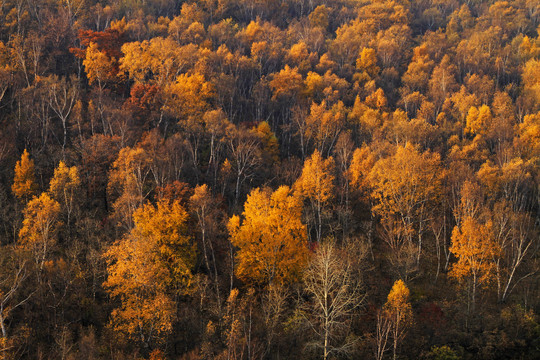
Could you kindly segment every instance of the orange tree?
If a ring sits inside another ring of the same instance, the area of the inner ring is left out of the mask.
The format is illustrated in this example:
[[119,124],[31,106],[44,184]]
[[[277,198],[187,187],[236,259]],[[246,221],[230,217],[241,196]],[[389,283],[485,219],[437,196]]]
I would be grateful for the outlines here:
[[320,242],[322,237],[322,215],[323,209],[330,201],[333,197],[334,183],[335,176],[333,175],[335,164],[333,157],[325,159],[322,157],[318,150],[315,150],[311,157],[307,159],[304,164],[301,175],[295,184],[295,187],[301,197],[309,200],[312,206],[313,211],[316,217],[315,226],[317,242]]
[[14,182],[12,186],[12,190],[14,194],[17,198],[26,200],[30,198],[37,190],[37,185],[35,181],[35,172],[34,161],[30,158],[29,154],[25,148],[20,160],[21,161],[17,161],[15,168]]
[[291,190],[286,186],[282,186],[272,193],[269,189],[255,189],[249,194],[245,203],[242,222],[239,216],[234,216],[229,220],[228,227],[232,244],[238,248],[236,259],[236,274],[241,280],[251,284],[266,285],[273,283],[284,284],[298,280],[308,259],[307,239],[306,228],[301,221],[302,207],[299,199],[291,194]]
[[146,346],[152,347],[160,342],[171,330],[176,317],[176,297],[188,293],[193,279],[192,273],[195,263],[195,249],[187,229],[188,214],[179,201],[170,202],[162,199],[156,206],[147,203],[133,213],[134,227],[127,236],[116,243],[105,253],[108,277],[104,285],[111,295],[120,299],[120,306],[112,311],[111,318],[111,326],[117,331],[133,338],[137,338]]
[[471,291],[471,297],[470,302],[474,311],[475,300],[477,290],[480,285],[489,283],[492,280],[495,273],[495,263],[493,260],[500,255],[500,249],[495,240],[493,232],[493,223],[489,221],[483,224],[469,215],[463,219],[460,225],[455,226],[452,233],[452,244],[450,250],[457,258],[457,262],[453,265],[450,271],[450,276],[456,279],[461,283],[469,283]]

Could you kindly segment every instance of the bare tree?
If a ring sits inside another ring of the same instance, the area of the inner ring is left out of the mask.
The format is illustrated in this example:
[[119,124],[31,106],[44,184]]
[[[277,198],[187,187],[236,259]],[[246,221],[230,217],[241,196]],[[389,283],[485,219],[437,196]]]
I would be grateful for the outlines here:
[[391,323],[389,318],[381,310],[377,314],[376,344],[376,350],[375,352],[377,360],[382,360],[385,352],[389,349],[388,341],[391,328]]
[[236,206],[238,203],[241,188],[245,182],[245,181],[254,177],[258,168],[261,163],[261,158],[260,141],[258,137],[247,129],[241,129],[230,129],[229,134],[229,139],[228,143],[229,147],[229,154],[231,158],[231,165],[236,176],[235,187],[235,200],[234,205]]
[[[347,337],[349,330],[349,320],[354,310],[361,305],[365,297],[361,290],[360,283],[354,275],[352,263],[332,242],[325,242],[318,248],[313,259],[306,270],[305,275],[305,288],[312,300],[304,313],[310,327],[316,334],[318,339],[310,345],[322,348],[324,360],[334,353],[349,353],[354,342]],[[341,344],[337,345],[339,339]]]
[[[27,275],[26,272],[25,261],[21,261],[16,264],[12,271],[8,271],[0,275],[0,318],[1,340],[4,340],[0,344],[5,344],[5,342],[8,338],[8,320],[11,312],[25,303],[29,299],[32,294],[22,300],[17,297],[20,288]],[[3,261],[1,265],[2,269],[10,268],[11,266]],[[2,251],[6,251],[5,247]],[[0,259],[1,260],[8,260],[6,259]],[[5,349],[0,349],[1,351]]]
[[65,156],[65,148],[67,140],[67,122],[72,110],[78,99],[79,91],[79,87],[78,82],[75,76],[69,78],[63,78],[59,79],[58,77],[53,75],[54,76],[49,77],[49,106],[62,122],[63,135],[62,150],[63,155]]

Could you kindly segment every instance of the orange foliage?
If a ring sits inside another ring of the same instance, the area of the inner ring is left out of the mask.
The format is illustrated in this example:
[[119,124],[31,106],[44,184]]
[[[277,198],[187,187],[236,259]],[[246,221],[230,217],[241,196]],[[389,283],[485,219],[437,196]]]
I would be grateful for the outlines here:
[[174,295],[189,293],[193,278],[192,271],[195,264],[195,250],[187,228],[188,214],[178,201],[161,200],[156,207],[152,205],[144,205],[133,214],[134,227],[127,236],[110,247],[105,254],[108,276],[104,285],[111,295],[121,300],[121,306],[112,312],[111,323],[114,329],[140,339],[147,344],[157,343],[172,330],[172,325],[176,318],[176,305],[174,301]]
[[20,160],[16,162],[15,171],[14,183],[12,186],[12,190],[15,196],[21,199],[29,199],[37,190],[37,185],[35,182],[35,176],[34,161],[30,158],[29,154],[25,148]]
[[272,283],[287,284],[299,280],[308,258],[307,237],[305,226],[301,223],[302,207],[299,199],[291,194],[291,190],[286,186],[282,186],[273,193],[267,189],[255,189],[249,194],[244,206],[242,217],[234,216],[229,220],[228,227],[232,244],[239,248],[236,257],[236,275],[243,281],[254,284],[267,285]]

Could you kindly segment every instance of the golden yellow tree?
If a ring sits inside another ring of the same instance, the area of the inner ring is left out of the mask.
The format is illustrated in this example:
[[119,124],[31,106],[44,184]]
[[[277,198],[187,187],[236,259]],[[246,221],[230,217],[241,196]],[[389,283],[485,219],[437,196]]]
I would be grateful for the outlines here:
[[452,266],[450,272],[450,276],[455,278],[461,283],[468,283],[470,291],[470,297],[469,306],[472,302],[472,310],[474,311],[477,290],[479,286],[490,282],[493,278],[495,274],[496,264],[494,259],[500,255],[500,249],[498,245],[495,241],[493,230],[493,223],[489,221],[483,224],[471,216],[467,216],[462,220],[461,224],[455,226],[453,230],[451,239],[452,243],[450,250],[458,260]]
[[62,203],[62,205],[65,209],[67,216],[67,223],[69,227],[71,215],[73,209],[76,193],[80,185],[80,180],[76,166],[71,167],[67,167],[63,161],[60,161],[59,166],[55,169],[53,177],[50,182],[49,187],[49,194],[57,201]]
[[366,144],[361,147],[354,150],[351,162],[346,175],[352,188],[360,193],[363,198],[369,198],[371,190],[371,184],[369,180],[369,175],[376,162],[375,154],[372,151]]
[[328,8],[324,5],[319,5],[312,11],[308,17],[310,21],[311,26],[315,28],[317,27],[323,29],[321,30],[326,30],[329,24],[329,19]]
[[285,68],[278,73],[274,74],[272,79],[269,84],[273,91],[272,100],[286,99],[289,101],[298,100],[300,97],[304,88],[302,76],[299,72],[297,68],[291,68],[287,65],[285,65]]
[[375,50],[371,48],[363,48],[360,52],[358,57],[356,61],[356,69],[360,72],[355,75],[355,80],[362,84],[369,81],[376,79],[381,69],[377,65],[377,55]]
[[155,84],[162,87],[173,82],[180,74],[190,68],[201,58],[202,51],[196,44],[189,44],[183,47],[171,37],[164,38],[160,37],[156,37],[140,42],[138,41],[125,43],[122,47],[123,56],[120,60],[120,70],[127,74],[137,83],[146,83]]
[[34,161],[30,158],[29,154],[25,148],[20,160],[21,161],[17,161],[15,168],[14,184],[12,186],[12,191],[16,197],[22,200],[27,200],[34,195],[37,190],[37,185],[35,181],[35,174]]
[[271,129],[269,124],[265,121],[261,121],[257,126],[252,129],[252,132],[260,139],[262,146],[262,159],[265,164],[269,166],[279,161],[279,145],[278,140],[274,133]]
[[[372,188],[372,197],[375,202],[372,211],[381,217],[381,224],[384,230],[385,239],[399,262],[403,251],[413,253],[413,244],[416,237],[416,264],[418,265],[421,257],[424,233],[427,229],[427,221],[441,194],[444,174],[439,155],[428,151],[422,153],[412,145],[408,144],[404,146],[398,146],[394,155],[380,160],[374,165],[369,177]],[[405,276],[409,265],[409,258],[405,264]]]
[[387,301],[384,306],[384,315],[388,318],[390,325],[390,330],[392,334],[393,342],[393,359],[397,359],[397,349],[399,341],[404,337],[406,329],[412,323],[412,308],[409,301],[410,291],[401,279],[395,282],[388,296]]
[[103,90],[107,82],[114,79],[114,58],[110,58],[106,53],[100,50],[98,44],[91,42],[86,50],[86,55],[83,61],[89,84],[97,83],[99,89]]
[[143,202],[151,190],[147,183],[151,170],[149,157],[146,151],[139,147],[133,148],[127,147],[120,150],[117,158],[114,162],[110,171],[107,191],[109,196],[116,198],[113,203],[114,215],[118,221],[129,229],[133,227],[132,216],[134,212]]
[[189,117],[195,117],[199,118],[203,116],[204,112],[209,109],[209,101],[214,97],[214,90],[212,84],[206,81],[202,74],[196,73],[192,75],[182,74],[177,77],[175,82],[165,88],[165,109],[172,115],[183,120]]
[[268,285],[273,283],[280,284],[290,283],[299,280],[308,258],[307,239],[306,229],[301,220],[302,212],[302,206],[298,198],[292,195],[289,187],[282,186],[272,193],[269,189],[255,189],[249,194],[244,206],[242,217],[234,216],[229,220],[228,227],[232,244],[238,248],[236,259],[237,263],[236,274],[241,280],[251,284]]
[[335,176],[333,175],[335,164],[332,156],[324,160],[318,150],[315,150],[311,157],[305,161],[301,176],[294,185],[301,197],[309,200],[316,217],[315,226],[317,243],[321,241],[322,235],[322,215],[323,209],[333,197],[334,183]]
[[524,157],[528,159],[536,159],[540,158],[540,113],[536,113],[534,114],[526,115],[522,123],[518,125],[518,129],[517,129],[519,136],[514,140],[516,144],[520,149]]
[[310,110],[310,114],[306,119],[304,134],[304,138],[309,142],[313,143],[316,149],[322,154],[326,155],[330,154],[344,126],[346,117],[346,112],[344,104],[340,101],[329,108],[325,100],[320,104],[312,103]]
[[540,94],[540,60],[532,59],[524,65],[522,77],[524,86],[524,94],[526,98],[531,105],[531,110],[535,111],[539,110]]
[[487,105],[483,105],[478,108],[474,106],[470,107],[466,120],[465,133],[473,135],[485,135],[489,129],[492,121],[492,115],[490,109]]
[[193,279],[192,271],[195,264],[195,249],[187,229],[188,214],[179,201],[170,202],[162,199],[156,206],[146,204],[133,213],[134,227],[125,238],[115,243],[105,254],[108,277],[104,285],[111,296],[120,298],[121,306],[111,313],[111,324],[114,329],[139,340],[147,346],[158,344],[161,339],[172,330],[172,326],[176,318],[176,297],[189,292]]
[[58,219],[61,211],[60,204],[49,197],[46,193],[42,193],[40,197],[34,197],[27,205],[23,212],[24,218],[21,230],[19,232],[19,243],[23,248],[32,252],[37,266],[42,270],[44,264],[52,248],[56,242],[56,236],[61,223]]

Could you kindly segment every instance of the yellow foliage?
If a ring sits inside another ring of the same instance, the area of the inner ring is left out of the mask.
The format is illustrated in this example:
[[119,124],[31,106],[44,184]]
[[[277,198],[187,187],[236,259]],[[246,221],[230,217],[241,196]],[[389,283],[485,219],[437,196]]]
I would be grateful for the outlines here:
[[373,79],[380,73],[380,69],[377,65],[377,60],[376,51],[371,48],[363,48],[360,52],[359,56],[356,61],[356,68],[361,72],[365,72],[369,77],[369,79]]
[[520,185],[526,183],[533,178],[534,166],[529,162],[525,161],[519,157],[508,159],[502,164],[495,164],[489,160],[483,164],[481,166],[477,174],[478,179],[487,191],[489,197],[495,199],[500,195],[508,197],[513,193],[516,195],[520,192]]
[[300,42],[293,45],[288,52],[288,56],[290,60],[292,60],[295,64],[299,65],[305,60],[308,58],[309,54],[307,46],[304,42]]
[[192,75],[182,74],[177,77],[175,82],[166,88],[166,95],[168,99],[166,107],[171,114],[179,118],[198,117],[202,117],[205,111],[210,108],[209,102],[214,96],[214,89],[211,83],[207,82],[202,74],[196,73]]
[[245,37],[246,41],[251,43],[257,41],[263,34],[263,28],[261,27],[259,19],[256,20],[258,21],[251,21],[243,31],[243,36]]
[[266,163],[270,165],[279,161],[279,146],[278,139],[272,131],[269,125],[266,121],[262,121],[255,127],[251,130],[259,137],[263,146],[263,156]]
[[407,217],[424,210],[427,201],[434,202],[441,195],[444,172],[441,166],[439,154],[427,152],[421,154],[411,143],[404,146],[398,146],[396,152],[393,156],[379,160],[372,169],[369,179],[373,189],[372,196],[377,202],[372,210],[385,218],[389,218],[396,214]]
[[540,103],[540,60],[532,59],[525,64],[523,71],[522,78],[524,86],[524,93],[529,97],[530,101],[534,103],[534,110],[538,110],[538,107]]
[[466,119],[466,123],[465,132],[472,135],[485,135],[489,129],[492,122],[492,115],[490,109],[487,105],[482,105],[479,109],[474,106],[470,108]]
[[26,149],[25,149],[21,157],[21,160],[16,162],[15,170],[14,183],[12,186],[12,190],[15,196],[21,199],[29,199],[37,190],[37,185],[35,182],[35,176],[34,161],[30,158],[29,154]]
[[332,106],[329,109],[325,100],[320,104],[312,103],[310,110],[310,114],[306,119],[306,125],[304,135],[308,140],[313,141],[316,148],[320,152],[326,153],[330,151],[335,143],[345,123],[347,113],[344,104],[340,101]]
[[274,74],[272,79],[269,84],[273,91],[272,100],[281,99],[287,99],[288,102],[299,97],[302,92],[303,88],[303,84],[302,75],[299,73],[297,68],[291,68],[287,65],[285,65],[285,68],[278,73]]
[[169,204],[165,199],[157,203],[157,208],[148,204],[138,209],[133,215],[135,226],[132,232],[133,236],[145,239],[145,241],[155,244],[159,261],[165,263],[170,272],[165,282],[167,284],[172,283],[190,285],[191,279],[191,270],[195,264],[195,249],[191,243],[191,239],[188,235],[187,222],[188,218],[188,214],[178,200]]
[[370,172],[376,162],[376,158],[368,146],[365,145],[360,148],[355,149],[350,166],[347,172],[347,177],[349,180],[351,187],[361,192],[365,192],[370,188],[369,177]]
[[90,84],[97,82],[99,87],[104,86],[106,82],[112,80],[114,77],[113,72],[114,68],[113,64],[115,60],[108,57],[104,52],[100,51],[97,44],[92,41],[86,49],[86,56],[83,62],[89,83]]
[[156,207],[150,204],[142,206],[133,215],[135,226],[127,236],[110,247],[105,254],[108,277],[104,285],[111,295],[120,298],[121,306],[112,312],[111,323],[115,330],[137,337],[144,333],[147,342],[154,341],[170,332],[176,316],[175,294],[184,294],[190,291],[192,280],[192,270],[195,264],[195,250],[187,228],[188,214],[178,201],[170,202],[162,199]]
[[23,212],[24,218],[21,229],[19,232],[19,244],[25,249],[32,251],[37,264],[42,268],[48,254],[51,250],[52,246],[56,243],[56,235],[61,224],[58,218],[61,211],[59,203],[49,197],[46,193],[42,193],[39,197],[34,197],[27,205]]
[[472,217],[468,216],[463,220],[461,224],[454,227],[452,234],[452,244],[450,250],[458,260],[452,267],[450,271],[450,275],[460,281],[466,278],[472,277],[474,286],[489,282],[494,275],[495,267],[494,259],[499,255],[501,250],[498,246],[494,239],[493,226],[491,220],[484,224],[480,223]]
[[329,23],[329,19],[328,8],[324,5],[319,5],[310,13],[308,17],[311,25],[313,27],[318,27],[324,30],[328,28]]
[[59,166],[55,169],[53,177],[50,182],[49,187],[49,194],[56,200],[63,203],[69,214],[71,211],[76,191],[80,185],[80,180],[76,166],[71,167],[67,167],[63,161],[60,161]]
[[387,301],[384,306],[385,312],[392,318],[394,322],[403,324],[401,326],[405,325],[412,320],[412,309],[411,305],[409,301],[410,292],[404,282],[400,278],[400,280],[395,281],[390,292],[388,293]]
[[518,138],[517,142],[522,145],[523,151],[527,156],[531,157],[540,157],[540,113],[525,115],[523,122],[518,126],[519,140]]
[[121,149],[109,172],[109,179],[107,189],[109,196],[118,196],[112,205],[114,210],[115,216],[119,221],[124,222],[131,228],[131,224],[132,216],[136,208],[140,206],[148,193],[148,191],[145,187],[146,183],[146,178],[149,173],[149,157],[145,150],[139,147],[135,148],[126,147]]
[[203,24],[199,22],[193,22],[184,32],[181,37],[182,41],[185,43],[189,43],[200,44],[204,41],[206,36],[206,32]]
[[309,71],[305,80],[305,92],[307,96],[312,97],[312,98],[316,96],[316,94],[321,94],[324,89],[324,84],[322,76],[315,72],[310,72]]
[[236,275],[243,281],[255,284],[267,285],[272,283],[283,284],[289,283],[299,280],[308,258],[306,227],[301,223],[302,209],[300,200],[291,194],[291,190],[286,186],[282,186],[272,193],[269,189],[255,189],[249,194],[245,203],[241,221],[240,217],[234,216],[229,220],[228,228],[232,244],[238,248],[236,259]]
[[539,56],[540,54],[540,48],[535,40],[531,40],[528,36],[524,36],[522,41],[519,47],[520,52],[523,58],[527,59],[535,58]]
[[387,100],[383,90],[379,87],[376,91],[366,97],[365,102],[368,106],[374,109],[380,109],[378,110],[385,108],[387,104]]
[[156,37],[149,40],[125,43],[122,47],[123,56],[120,60],[120,69],[129,75],[130,78],[141,83],[148,82],[163,86],[174,81],[180,72],[193,67],[198,60],[202,57],[202,53],[199,47],[193,44],[181,46],[170,37],[166,38]]
[[295,186],[296,188],[303,197],[308,198],[320,205],[327,203],[333,196],[334,184],[334,177],[333,173],[335,164],[332,156],[324,160],[318,150],[315,150],[311,157],[305,161],[300,178],[296,181]]

